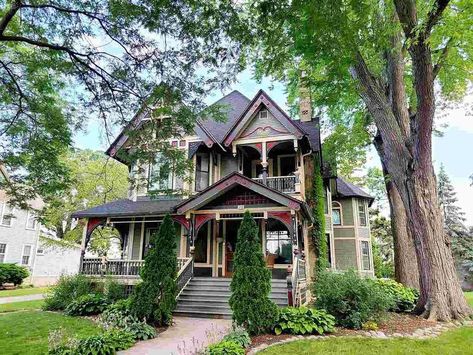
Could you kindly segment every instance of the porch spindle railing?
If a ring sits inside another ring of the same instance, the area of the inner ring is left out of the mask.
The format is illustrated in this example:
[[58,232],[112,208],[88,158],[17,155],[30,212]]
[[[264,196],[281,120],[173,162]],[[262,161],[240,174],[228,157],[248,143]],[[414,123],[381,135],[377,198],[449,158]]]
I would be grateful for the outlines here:
[[194,261],[192,257],[188,258],[184,258],[182,261],[186,260],[185,261],[179,269],[177,277],[177,296],[180,296],[179,295],[183,289],[191,279],[193,277],[194,271]]
[[293,289],[292,298],[293,296],[292,303],[295,306],[300,306],[305,304],[307,300],[306,296],[307,290],[306,266],[306,262],[297,256],[294,260],[292,275],[291,280],[292,278],[292,287]]
[[[296,176],[279,176],[277,177],[267,177],[266,180],[266,186],[277,190],[281,192],[288,193],[290,193],[295,192],[296,180]],[[262,184],[264,184],[263,178],[255,178],[252,180],[254,180]]]

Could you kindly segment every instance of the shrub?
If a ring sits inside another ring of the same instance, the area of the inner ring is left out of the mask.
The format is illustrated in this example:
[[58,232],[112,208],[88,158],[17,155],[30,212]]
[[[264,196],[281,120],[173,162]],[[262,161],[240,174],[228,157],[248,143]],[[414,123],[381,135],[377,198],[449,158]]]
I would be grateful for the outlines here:
[[72,354],[77,355],[90,355],[94,354],[107,355],[115,354],[117,350],[125,350],[132,346],[135,342],[132,335],[122,330],[113,329],[100,334],[79,339],[71,339],[63,340],[58,344],[50,345],[49,354],[62,355],[68,355]]
[[111,277],[107,277],[104,283],[103,288],[103,292],[108,301],[111,303],[121,300],[126,298],[125,291],[125,287],[112,278]]
[[142,321],[138,321],[128,323],[123,329],[125,331],[129,333],[133,336],[134,339],[139,340],[146,340],[154,338],[156,336],[156,332],[155,328],[149,325]]
[[349,328],[361,329],[362,324],[370,320],[378,320],[388,310],[393,306],[393,301],[391,297],[383,292],[373,281],[361,277],[352,270],[341,274],[328,272],[320,273],[319,277],[313,288],[315,299],[315,306],[320,309],[324,309],[334,316],[337,324]]
[[278,309],[276,305],[269,299],[269,295],[271,288],[271,272],[266,267],[260,245],[258,227],[248,211],[246,211],[242,222],[238,232],[236,249],[234,257],[234,271],[231,283],[231,295],[229,303],[233,312],[233,318],[237,325],[245,327],[250,334],[257,334],[265,332],[272,327],[277,317]]
[[243,328],[236,327],[231,333],[230,333],[225,336],[224,336],[223,340],[228,341],[234,342],[240,345],[241,347],[246,348],[251,344],[251,339],[247,331]]
[[104,311],[108,304],[108,302],[104,295],[100,294],[87,294],[80,297],[73,301],[66,307],[65,312],[67,315],[78,316],[93,315],[101,313]]
[[208,346],[205,353],[207,355],[244,355],[245,351],[243,347],[239,344],[233,341],[226,341],[224,340],[220,342],[209,346]]
[[0,287],[4,283],[12,283],[16,286],[22,284],[23,280],[29,276],[29,272],[27,268],[19,265],[7,263],[3,264],[0,263]]
[[158,233],[153,235],[151,241],[152,247],[145,258],[145,264],[141,272],[142,282],[135,287],[131,300],[131,313],[142,320],[146,319],[150,322],[159,325],[169,325],[172,320],[172,313],[176,305],[176,300],[177,286],[176,282],[177,272],[177,263],[175,229],[171,217],[167,214],[159,228]]
[[383,292],[390,296],[395,302],[390,310],[397,312],[408,312],[413,310],[416,304],[419,295],[417,290],[403,285],[402,284],[390,279],[378,279],[373,281],[381,288]]
[[287,307],[280,310],[279,316],[274,329],[275,334],[287,333],[296,335],[313,334],[321,334],[333,331],[335,323],[335,318],[323,310],[320,310],[303,307],[297,308],[291,307]]
[[57,283],[47,295],[43,308],[46,310],[64,310],[72,301],[77,299],[82,296],[93,292],[93,286],[91,280],[83,275],[77,274],[79,275],[70,276],[62,275]]
[[377,331],[378,329],[378,324],[376,322],[372,321],[368,321],[368,322],[363,323],[362,328],[363,330],[370,331]]

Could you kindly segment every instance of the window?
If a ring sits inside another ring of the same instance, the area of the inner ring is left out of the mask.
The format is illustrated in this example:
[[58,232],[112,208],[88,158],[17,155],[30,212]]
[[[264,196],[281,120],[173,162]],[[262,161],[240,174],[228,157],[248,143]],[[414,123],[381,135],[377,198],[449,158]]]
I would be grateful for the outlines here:
[[291,237],[287,229],[281,222],[274,220],[269,220],[267,225],[266,238],[266,251],[268,254],[272,254],[276,256],[275,261],[276,264],[292,264],[292,242]]
[[9,206],[8,204],[4,203],[0,203],[0,225],[5,226],[11,226],[14,212],[14,209]]
[[23,250],[22,261],[22,265],[29,265],[30,261],[31,251],[32,248],[31,245],[24,245]]
[[367,241],[361,241],[361,247],[362,265],[362,269],[365,270],[369,270],[371,269],[370,264],[370,253],[369,242]]
[[4,263],[5,262],[6,252],[6,248],[7,244],[5,243],[0,243],[0,263]]
[[259,111],[258,117],[262,119],[264,119],[268,118],[268,111],[264,109],[260,110],[262,111]]
[[36,254],[39,255],[44,255],[44,247],[41,245],[40,244],[37,248]]
[[196,156],[196,164],[195,187],[195,191],[201,191],[209,186],[209,179],[210,163],[209,154],[205,153],[198,153]]
[[156,161],[154,164],[150,164],[149,173],[149,190],[154,191],[164,190],[168,190],[173,188],[173,170],[171,167],[171,163],[159,152],[156,157]]
[[27,217],[26,228],[27,229],[31,230],[35,230],[36,228],[37,223],[36,216],[34,213],[35,212],[28,211]]
[[336,202],[332,202],[332,221],[333,225],[342,225],[342,220],[341,207],[340,203],[335,201]]
[[363,200],[358,200],[358,209],[360,225],[362,226],[366,226],[367,225],[367,221],[366,210],[365,204]]

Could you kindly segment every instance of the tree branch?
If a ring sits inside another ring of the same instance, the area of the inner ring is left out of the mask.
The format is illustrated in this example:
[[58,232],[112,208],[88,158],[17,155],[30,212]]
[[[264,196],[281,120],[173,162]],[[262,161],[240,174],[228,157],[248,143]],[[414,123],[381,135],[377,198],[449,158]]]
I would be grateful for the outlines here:
[[424,38],[427,38],[429,36],[432,29],[437,23],[448,5],[450,1],[451,0],[436,0],[431,10],[429,11],[424,32]]
[[20,8],[21,6],[21,1],[19,0],[14,0],[12,4],[10,9],[8,10],[0,21],[0,34],[1,36],[4,32],[9,23],[15,15]]
[[439,57],[437,62],[434,66],[433,71],[434,78],[436,78],[439,72],[442,68],[448,56],[449,48],[451,47],[452,41],[452,37],[451,37],[442,49]]

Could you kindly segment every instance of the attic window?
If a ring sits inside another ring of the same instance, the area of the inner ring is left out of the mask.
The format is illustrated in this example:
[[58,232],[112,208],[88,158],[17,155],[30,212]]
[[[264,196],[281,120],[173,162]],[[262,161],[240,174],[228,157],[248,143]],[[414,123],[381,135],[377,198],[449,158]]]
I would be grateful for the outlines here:
[[264,109],[260,111],[259,114],[259,118],[262,119],[266,119],[268,116],[268,111]]

